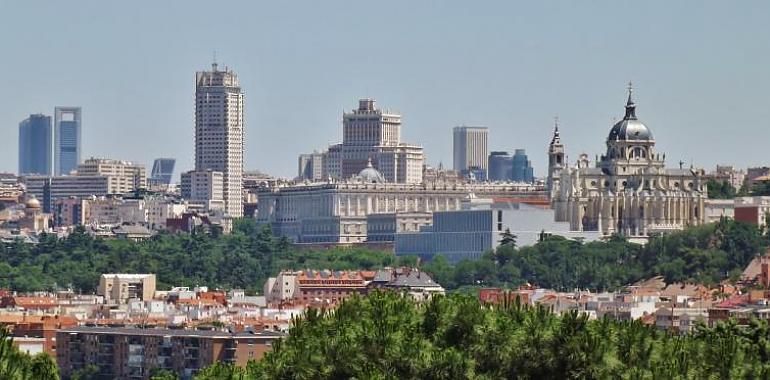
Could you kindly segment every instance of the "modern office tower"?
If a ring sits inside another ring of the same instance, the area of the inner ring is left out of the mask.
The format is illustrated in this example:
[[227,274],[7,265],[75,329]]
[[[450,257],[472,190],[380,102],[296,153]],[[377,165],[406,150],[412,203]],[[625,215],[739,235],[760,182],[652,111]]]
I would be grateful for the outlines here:
[[181,197],[189,202],[203,205],[209,210],[223,210],[226,206],[224,191],[224,177],[221,172],[209,170],[203,171],[189,171],[181,174]]
[[512,180],[518,182],[526,182],[530,183],[534,181],[534,176],[533,167],[531,166],[531,162],[528,158],[525,149],[516,149],[513,157],[512,158]]
[[125,161],[102,158],[92,158],[86,160],[78,166],[76,176],[105,176],[109,177],[109,186],[116,193],[126,193],[133,192],[139,189],[145,189],[147,186],[146,171],[144,165]]
[[508,152],[502,151],[494,151],[490,153],[488,161],[488,179],[491,181],[501,181],[499,182],[510,181],[513,177],[513,157]]
[[310,154],[301,154],[298,158],[298,178],[304,180],[319,181],[324,179],[324,153],[315,152]]
[[152,182],[159,184],[169,185],[171,182],[173,176],[173,172],[175,164],[175,159],[171,158],[156,158],[154,162],[150,178]]
[[40,114],[33,114],[19,124],[19,175],[28,175],[32,174],[43,175],[50,175],[52,170],[53,161],[52,157],[53,153],[53,137],[51,121],[51,117]]
[[54,118],[54,168],[55,175],[66,175],[75,170],[81,159],[81,134],[82,124],[80,107],[56,107]]
[[484,178],[475,177],[481,181],[486,179],[488,154],[488,129],[485,127],[480,127],[458,126],[453,129],[453,169],[466,176],[472,173],[484,173]]
[[222,173],[225,210],[231,217],[241,217],[243,213],[243,198],[244,122],[244,96],[236,74],[227,68],[223,71],[219,71],[217,63],[213,63],[211,71],[196,72],[195,152],[195,171],[202,172],[209,170]]

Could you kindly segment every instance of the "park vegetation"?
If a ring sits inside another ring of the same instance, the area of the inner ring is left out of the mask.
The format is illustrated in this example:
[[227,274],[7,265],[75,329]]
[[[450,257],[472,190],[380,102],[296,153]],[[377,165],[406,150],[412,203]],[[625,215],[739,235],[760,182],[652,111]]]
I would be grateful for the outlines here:
[[334,270],[373,269],[397,265],[418,265],[448,290],[492,286],[513,287],[529,283],[537,286],[562,290],[582,289],[611,290],[660,274],[669,282],[692,282],[715,284],[725,279],[736,279],[749,262],[764,251],[768,241],[767,234],[754,226],[729,220],[695,227],[680,232],[654,237],[644,246],[630,242],[622,236],[614,236],[602,241],[586,242],[545,235],[536,245],[517,247],[515,235],[505,234],[501,246],[478,260],[465,260],[452,265],[439,255],[430,261],[419,263],[416,257],[396,257],[390,253],[360,248],[336,248],[320,251],[295,248],[285,239],[275,237],[267,227],[259,228],[250,219],[237,222],[233,234],[225,235],[201,231],[190,234],[160,234],[145,242],[93,237],[80,228],[62,240],[52,235],[43,235],[37,245],[20,242],[0,244],[0,287],[21,291],[50,290],[68,288],[85,293],[94,293],[101,273],[156,273],[159,287],[204,285],[214,288],[240,288],[259,293],[265,280],[284,269],[330,269]]
[[201,371],[196,380],[266,379],[755,379],[770,377],[770,326],[764,321],[753,320],[749,326],[738,326],[733,321],[721,322],[712,327],[699,325],[693,333],[681,336],[658,330],[639,321],[624,322],[607,319],[592,320],[576,311],[557,315],[542,306],[525,306],[514,301],[494,306],[482,305],[477,298],[465,295],[437,296],[421,306],[410,298],[391,293],[377,293],[365,298],[350,298],[334,311],[311,309],[304,318],[295,320],[288,337],[279,343],[260,362],[250,362],[244,369],[220,362]]

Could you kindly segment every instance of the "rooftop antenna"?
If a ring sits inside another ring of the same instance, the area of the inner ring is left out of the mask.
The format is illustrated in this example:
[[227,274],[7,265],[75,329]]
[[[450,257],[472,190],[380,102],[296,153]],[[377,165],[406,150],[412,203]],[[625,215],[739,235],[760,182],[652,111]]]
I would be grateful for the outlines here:
[[218,71],[217,57],[217,53],[215,49],[213,52],[212,70],[215,72]]

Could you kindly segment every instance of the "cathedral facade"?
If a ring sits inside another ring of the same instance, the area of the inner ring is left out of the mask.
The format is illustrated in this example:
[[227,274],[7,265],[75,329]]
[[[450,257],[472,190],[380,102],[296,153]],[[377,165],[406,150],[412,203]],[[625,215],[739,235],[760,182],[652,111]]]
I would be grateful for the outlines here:
[[564,147],[561,142],[557,123],[549,148],[548,190],[555,213],[556,221],[569,222],[573,231],[598,231],[605,235],[618,234],[637,239],[644,239],[651,234],[663,233],[705,223],[704,206],[706,197],[704,171],[684,167],[680,161],[679,168],[665,168],[665,156],[655,151],[655,142],[651,130],[636,117],[636,106],[632,98],[632,89],[629,85],[629,94],[624,117],[611,128],[606,141],[606,153],[591,163],[586,154],[582,154],[572,167],[567,164]]

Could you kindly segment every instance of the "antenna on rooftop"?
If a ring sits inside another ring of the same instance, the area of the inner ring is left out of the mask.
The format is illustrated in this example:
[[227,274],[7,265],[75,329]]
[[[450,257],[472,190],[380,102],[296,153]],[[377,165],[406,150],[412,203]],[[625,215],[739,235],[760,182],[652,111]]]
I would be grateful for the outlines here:
[[217,53],[215,49],[213,52],[212,69],[212,70],[216,72],[217,70],[217,65],[218,67],[217,60]]

